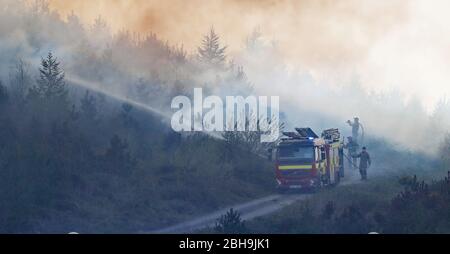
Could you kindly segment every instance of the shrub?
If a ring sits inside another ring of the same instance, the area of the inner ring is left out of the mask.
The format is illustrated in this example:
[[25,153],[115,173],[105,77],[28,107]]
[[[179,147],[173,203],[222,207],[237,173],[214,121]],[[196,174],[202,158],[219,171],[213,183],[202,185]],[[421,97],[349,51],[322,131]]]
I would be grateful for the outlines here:
[[248,231],[245,225],[245,221],[242,220],[240,214],[236,211],[232,209],[230,209],[227,213],[221,216],[216,222],[215,230],[217,233],[234,234],[246,233]]

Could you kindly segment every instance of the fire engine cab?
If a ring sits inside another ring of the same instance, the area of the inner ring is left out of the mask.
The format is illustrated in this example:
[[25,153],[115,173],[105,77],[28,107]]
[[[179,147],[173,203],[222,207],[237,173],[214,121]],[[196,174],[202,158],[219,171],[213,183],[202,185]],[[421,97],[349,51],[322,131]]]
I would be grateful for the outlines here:
[[284,136],[277,146],[274,153],[276,178],[279,190],[296,189],[314,189],[322,186],[331,185],[336,185],[340,182],[340,178],[344,176],[343,142],[338,129],[332,129],[324,130],[320,138],[309,128],[295,128],[296,132],[283,132]]

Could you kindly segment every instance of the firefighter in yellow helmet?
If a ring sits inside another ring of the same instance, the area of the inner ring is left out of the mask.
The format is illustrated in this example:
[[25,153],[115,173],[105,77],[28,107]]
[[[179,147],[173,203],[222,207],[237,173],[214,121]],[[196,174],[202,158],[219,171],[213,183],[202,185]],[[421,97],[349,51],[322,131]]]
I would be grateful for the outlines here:
[[362,147],[362,152],[355,156],[358,158],[360,158],[359,169],[361,176],[361,180],[367,180],[367,169],[370,167],[371,163],[371,159],[369,154],[367,151],[366,147]]

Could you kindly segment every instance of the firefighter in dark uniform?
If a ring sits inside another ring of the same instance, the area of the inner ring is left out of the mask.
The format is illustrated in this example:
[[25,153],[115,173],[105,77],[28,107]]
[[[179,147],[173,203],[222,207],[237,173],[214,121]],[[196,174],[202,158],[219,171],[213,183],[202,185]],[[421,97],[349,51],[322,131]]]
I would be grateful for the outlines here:
[[367,170],[369,166],[370,168],[371,163],[371,159],[369,154],[367,151],[366,147],[362,147],[362,152],[355,156],[358,158],[360,158],[360,161],[359,168],[361,176],[361,180],[367,180]]
[[351,161],[349,160],[352,169],[356,167],[357,167],[357,153],[359,146],[352,137],[347,137],[348,141],[347,144],[344,145],[344,148],[348,150],[348,155],[352,158]]

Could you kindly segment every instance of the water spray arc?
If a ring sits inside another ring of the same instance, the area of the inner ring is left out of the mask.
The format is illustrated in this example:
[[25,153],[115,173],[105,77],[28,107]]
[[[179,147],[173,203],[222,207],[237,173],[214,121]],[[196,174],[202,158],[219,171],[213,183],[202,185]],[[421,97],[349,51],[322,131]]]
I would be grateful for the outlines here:
[[165,119],[170,119],[170,116],[159,110],[140,102],[131,99],[119,94],[106,91],[105,90],[100,88],[100,86],[97,82],[89,81],[73,76],[66,76],[66,80],[73,84],[95,92],[97,92],[120,101],[125,102],[149,112],[150,112],[159,116]]
[[[101,88],[101,84],[97,82],[91,81],[86,80],[76,76],[71,75],[67,75],[66,80],[72,84],[92,91],[99,93],[114,99],[124,102],[141,109],[156,115],[160,117],[169,124],[171,119],[171,115],[148,105],[131,99],[125,96],[121,95],[117,93],[111,92]],[[202,131],[201,133],[203,133],[214,138],[219,139],[224,139],[219,133]]]

